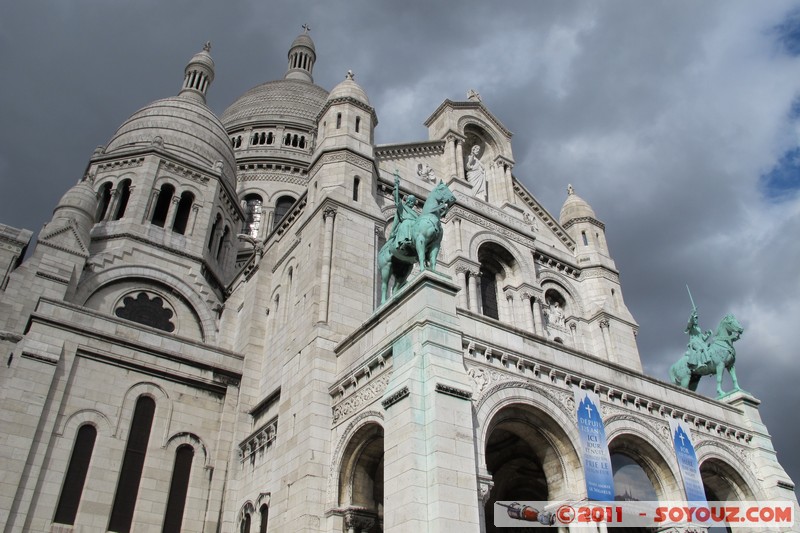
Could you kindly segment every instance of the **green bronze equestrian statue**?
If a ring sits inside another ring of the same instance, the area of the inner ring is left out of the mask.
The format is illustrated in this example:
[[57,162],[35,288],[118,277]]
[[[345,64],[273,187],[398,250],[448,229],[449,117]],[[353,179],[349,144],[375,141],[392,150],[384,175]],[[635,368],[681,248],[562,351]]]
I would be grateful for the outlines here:
[[415,263],[419,263],[421,272],[427,269],[435,271],[443,233],[441,220],[456,200],[447,185],[440,181],[431,192],[423,205],[421,213],[415,211],[416,198],[412,195],[407,196],[405,202],[401,201],[399,189],[400,177],[395,172],[394,189],[394,199],[396,210],[392,228],[388,240],[379,252],[378,265],[381,276],[381,304],[386,302],[390,278],[394,275],[395,281],[392,291],[393,294],[405,285]]
[[693,307],[686,330],[690,337],[686,352],[682,358],[672,365],[669,372],[671,380],[677,385],[695,391],[702,376],[715,374],[717,383],[717,392],[719,399],[726,394],[722,388],[723,371],[727,369],[732,379],[734,391],[740,390],[735,370],[736,351],[732,344],[738,340],[743,332],[743,328],[732,314],[727,314],[721,321],[715,333],[708,331],[704,333],[699,327],[697,310],[692,301]]

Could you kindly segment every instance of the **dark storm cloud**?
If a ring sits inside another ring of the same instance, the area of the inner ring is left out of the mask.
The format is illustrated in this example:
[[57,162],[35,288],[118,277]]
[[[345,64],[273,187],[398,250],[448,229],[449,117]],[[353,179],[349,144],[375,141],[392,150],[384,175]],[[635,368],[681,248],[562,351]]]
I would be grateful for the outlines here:
[[[798,151],[797,97],[800,93],[799,12],[790,2],[503,2],[205,2],[189,1],[124,3],[86,0],[71,2],[7,2],[0,10],[0,215],[2,223],[39,230],[62,193],[82,176],[93,147],[106,142],[126,117],[151,100],[177,94],[186,62],[209,39],[217,69],[208,104],[219,114],[249,87],[284,75],[288,47],[303,23],[310,23],[318,57],[313,76],[318,84],[331,90],[351,68],[379,114],[378,143],[425,139],[424,119],[446,98],[464,100],[467,89],[477,89],[486,105],[514,134],[515,173],[556,218],[570,182],[604,222],[611,251],[621,274],[625,300],[640,325],[639,346],[646,372],[666,380],[666,368],[686,349],[684,329],[690,308],[685,286],[689,285],[700,310],[702,327],[713,328],[725,312],[734,312],[747,329],[738,346],[741,385],[763,400],[761,408],[784,466],[796,481],[800,480],[800,461],[793,451],[800,437],[789,406],[800,405],[793,334],[800,316],[800,243],[800,201],[792,186],[781,189],[778,203],[767,179],[777,167],[781,183],[796,184],[798,167],[790,157]],[[713,394],[713,383],[703,383],[704,393]]]

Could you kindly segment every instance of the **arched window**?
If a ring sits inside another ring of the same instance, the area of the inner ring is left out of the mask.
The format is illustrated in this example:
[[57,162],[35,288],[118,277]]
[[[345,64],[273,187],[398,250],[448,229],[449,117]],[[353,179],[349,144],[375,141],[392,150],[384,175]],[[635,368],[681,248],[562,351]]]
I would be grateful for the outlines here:
[[296,135],[296,134],[292,136],[292,141],[291,145],[294,147],[297,147],[299,142],[298,135]]
[[305,137],[303,136],[301,136],[299,142],[299,147],[301,148],[305,148]]
[[175,219],[173,226],[173,231],[180,234],[185,234],[192,206],[194,202],[194,196],[191,192],[185,191],[181,195],[177,209]]
[[188,444],[183,444],[176,449],[173,472],[171,480],[162,533],[180,533],[185,508],[185,504],[188,491],[190,475],[194,452],[192,446]]
[[114,220],[119,220],[124,216],[130,196],[131,181],[127,179],[122,181],[118,187],[119,195],[119,199],[115,216],[114,215]]
[[111,199],[111,195],[112,183],[107,181],[101,188],[99,192],[100,199],[100,203],[98,209],[98,216],[96,217],[96,221],[102,221],[105,217],[107,213],[110,203]]
[[263,199],[257,194],[249,194],[245,196],[244,201],[245,220],[242,232],[254,238],[258,238],[259,231],[261,226]]
[[171,202],[174,195],[175,189],[171,184],[163,184],[161,187],[156,204],[151,217],[151,223],[157,226],[164,227]]
[[61,524],[74,525],[77,512],[88,471],[97,433],[96,428],[89,423],[79,427],[62,490],[53,522]]
[[128,440],[116,490],[109,523],[107,530],[119,533],[130,533],[131,526],[152,425],[155,409],[155,401],[147,396],[140,396],[136,403],[128,437]]
[[585,231],[583,231],[581,232],[583,244],[584,246],[588,246],[588,239]]
[[360,130],[360,121],[361,121],[360,117],[356,117],[355,122],[355,131],[357,134]]
[[274,143],[274,136],[272,132],[270,132],[267,134],[266,143],[270,145]]
[[291,142],[291,134],[289,134],[287,133],[284,139],[284,144],[285,146],[289,146]]
[[337,113],[336,125],[336,129],[341,129],[342,115],[341,113]]
[[281,196],[277,201],[275,206],[273,222],[273,230],[278,227],[278,226],[296,200],[290,196]]
[[261,505],[260,510],[259,508],[260,522],[259,533],[266,533],[267,531],[268,518],[269,510],[266,503]]
[[217,262],[221,259],[224,246],[228,238],[230,231],[229,227],[225,226],[221,237],[219,241],[217,249],[216,256]]
[[242,521],[240,527],[240,533],[250,533],[251,523],[251,517],[250,513],[245,513],[242,519]]
[[358,201],[359,197],[360,178],[356,175],[353,180],[353,201]]
[[480,311],[486,316],[497,319],[510,319],[508,310],[504,313],[506,317],[501,317],[501,310],[500,306],[504,304],[504,298],[502,302],[498,293],[505,283],[506,271],[513,271],[516,261],[509,251],[499,244],[489,242],[481,245],[478,251],[478,258],[480,265],[480,274],[477,280],[480,305]]
[[221,215],[217,214],[216,218],[213,224],[209,233],[209,238],[207,246],[207,250],[211,251],[217,231],[222,220]]

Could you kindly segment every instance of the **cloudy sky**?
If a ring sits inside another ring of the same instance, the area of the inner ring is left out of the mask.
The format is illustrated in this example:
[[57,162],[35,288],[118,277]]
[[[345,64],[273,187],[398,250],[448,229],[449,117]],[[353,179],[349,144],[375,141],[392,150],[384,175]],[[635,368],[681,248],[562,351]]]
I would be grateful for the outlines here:
[[[316,83],[330,90],[351,68],[379,114],[376,138],[381,143],[425,139],[423,122],[444,98],[463,100],[469,88],[477,89],[488,107],[514,134],[515,174],[556,217],[570,182],[604,222],[611,251],[621,272],[624,298],[640,325],[639,347],[647,374],[666,379],[668,366],[685,350],[684,328],[691,308],[685,288],[688,283],[699,308],[702,328],[713,328],[726,312],[734,312],[746,329],[737,347],[740,384],[758,398],[781,461],[795,482],[800,482],[799,432],[796,418],[800,400],[800,375],[794,337],[800,316],[800,98],[800,4],[784,1],[757,2],[521,1],[290,2],[189,0],[118,2],[96,0],[3,2],[0,8],[0,222],[38,231],[65,190],[80,179],[95,145],[105,144],[124,119],[147,102],[178,93],[186,61],[210,39],[217,74],[208,103],[219,115],[235,98],[257,83],[283,77],[288,46],[306,22],[317,45]],[[713,378],[705,378],[700,390],[713,395]]]

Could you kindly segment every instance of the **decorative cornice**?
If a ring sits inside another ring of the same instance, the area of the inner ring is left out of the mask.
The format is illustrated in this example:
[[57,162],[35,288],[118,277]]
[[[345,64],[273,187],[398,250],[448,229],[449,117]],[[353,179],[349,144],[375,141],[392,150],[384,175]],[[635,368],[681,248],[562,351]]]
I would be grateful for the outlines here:
[[378,119],[373,107],[361,101],[350,96],[343,96],[327,100],[321,111],[316,116],[315,120],[318,124],[321,119],[327,111],[327,110],[335,105],[342,104],[349,104],[361,109],[371,115],[373,128],[378,125]]
[[468,374],[473,381],[475,394],[472,399],[479,406],[500,387],[515,386],[508,383],[527,383],[523,388],[534,387],[538,390],[551,389],[554,394],[566,394],[562,402],[569,412],[573,412],[571,385],[575,384],[604,396],[609,406],[605,411],[646,417],[653,424],[664,422],[665,415],[680,418],[709,434],[721,437],[731,442],[751,442],[753,434],[745,430],[689,412],[641,394],[629,392],[546,362],[541,362],[532,357],[489,345],[477,340],[464,337],[463,341],[465,362]]
[[239,174],[239,181],[240,184],[252,181],[266,181],[292,184],[300,186],[307,186],[309,179],[308,177],[298,175],[270,174],[260,173],[258,174]]
[[605,224],[592,217],[586,217],[579,217],[569,220],[562,226],[565,230],[578,223],[586,222],[605,230]]
[[431,115],[425,122],[424,124],[427,128],[432,124],[434,119],[447,107],[454,109],[471,110],[480,110],[506,137],[511,138],[513,134],[480,102],[467,101],[469,102],[452,101],[447,98]]
[[134,157],[136,158],[122,159],[99,163],[96,167],[97,172],[106,172],[138,167],[142,165],[144,161],[144,157]]
[[540,264],[556,269],[558,271],[571,276],[576,279],[580,278],[582,275],[582,270],[578,267],[555,258],[541,251],[537,250],[534,254],[534,260]]
[[375,148],[375,158],[381,160],[390,160],[443,154],[445,150],[445,140],[427,141],[416,143],[411,143],[384,145],[380,145]]
[[549,213],[524,187],[516,178],[512,178],[513,188],[518,195],[534,212],[555,234],[568,249],[574,251],[576,247],[575,242]]
[[436,383],[435,388],[436,392],[456,397],[461,399],[468,400],[472,399],[472,392],[467,391],[454,387],[440,383]]
[[272,447],[276,440],[277,434],[278,417],[276,416],[263,425],[242,441],[239,445],[238,456],[242,463],[249,459],[251,464],[254,464],[257,455],[262,456],[268,448]]
[[405,386],[400,389],[388,397],[384,399],[381,403],[385,410],[402,400],[404,398],[410,395],[409,388]]
[[355,153],[348,149],[344,148],[340,149],[324,151],[314,162],[309,171],[309,176],[314,176],[319,170],[321,166],[332,163],[345,162],[358,167],[368,172],[373,172],[374,163],[367,158]]

